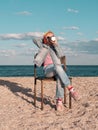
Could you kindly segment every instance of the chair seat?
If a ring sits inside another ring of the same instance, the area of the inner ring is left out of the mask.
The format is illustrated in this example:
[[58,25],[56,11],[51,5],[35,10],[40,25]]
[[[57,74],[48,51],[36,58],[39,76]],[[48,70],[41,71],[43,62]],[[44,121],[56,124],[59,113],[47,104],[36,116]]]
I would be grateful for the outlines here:
[[47,81],[51,80],[55,81],[56,80],[55,76],[51,77],[46,77],[43,75],[39,75],[41,76],[37,76],[36,79],[41,80],[49,80]]

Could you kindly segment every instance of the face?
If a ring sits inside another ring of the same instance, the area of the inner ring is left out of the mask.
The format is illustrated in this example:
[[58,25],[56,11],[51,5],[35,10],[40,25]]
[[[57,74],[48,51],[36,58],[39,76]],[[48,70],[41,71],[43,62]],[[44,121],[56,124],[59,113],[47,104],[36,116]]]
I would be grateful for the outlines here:
[[47,42],[50,43],[54,42],[56,39],[53,33],[49,32],[46,36]]
[[55,33],[49,32],[48,32],[44,35],[43,40],[44,45],[45,44],[52,45],[57,43],[57,40],[54,34]]

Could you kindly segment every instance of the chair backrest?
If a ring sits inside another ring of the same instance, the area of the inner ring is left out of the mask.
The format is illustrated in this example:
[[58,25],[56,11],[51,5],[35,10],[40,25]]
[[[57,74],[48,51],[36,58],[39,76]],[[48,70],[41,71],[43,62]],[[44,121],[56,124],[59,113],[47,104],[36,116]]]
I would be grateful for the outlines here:
[[66,58],[67,57],[63,56],[59,59],[61,60],[61,64],[63,64],[64,69],[66,72]]
[[[67,57],[63,56],[60,58],[61,62],[61,63],[63,66],[64,71],[66,71],[66,58]],[[37,68],[36,64],[34,64],[34,75],[35,79],[37,76],[37,72],[36,68]],[[43,66],[42,64],[41,68]],[[35,56],[34,57],[35,59]]]

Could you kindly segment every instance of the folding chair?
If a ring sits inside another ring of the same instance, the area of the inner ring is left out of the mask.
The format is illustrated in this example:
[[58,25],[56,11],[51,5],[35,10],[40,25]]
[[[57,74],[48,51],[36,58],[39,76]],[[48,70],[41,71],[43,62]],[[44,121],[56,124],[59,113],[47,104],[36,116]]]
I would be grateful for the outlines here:
[[[55,77],[48,78],[43,76],[44,75],[40,76],[42,75],[38,76],[36,70],[37,72],[37,67],[38,66],[34,65],[34,106],[36,107],[37,91],[36,93],[37,89],[36,86],[37,88],[37,80],[40,80],[41,82],[41,107],[42,111],[44,107],[43,108],[44,100],[44,95],[43,97],[44,93],[43,86],[43,81],[55,81]],[[62,58],[61,56],[61,60],[60,58],[62,64],[64,65],[64,69],[66,72],[66,59],[64,55]],[[69,106],[70,110],[72,107],[71,94],[69,91]],[[64,87],[64,104],[66,104],[66,87]],[[71,83],[72,85],[72,77],[69,77]]]

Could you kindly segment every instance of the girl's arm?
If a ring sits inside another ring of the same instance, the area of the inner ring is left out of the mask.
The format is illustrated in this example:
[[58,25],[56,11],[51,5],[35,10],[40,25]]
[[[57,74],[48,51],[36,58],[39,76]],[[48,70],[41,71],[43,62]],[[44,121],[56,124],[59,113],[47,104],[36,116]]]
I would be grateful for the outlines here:
[[35,45],[39,48],[42,48],[43,44],[42,46],[42,39],[40,38],[33,38],[32,40]]

